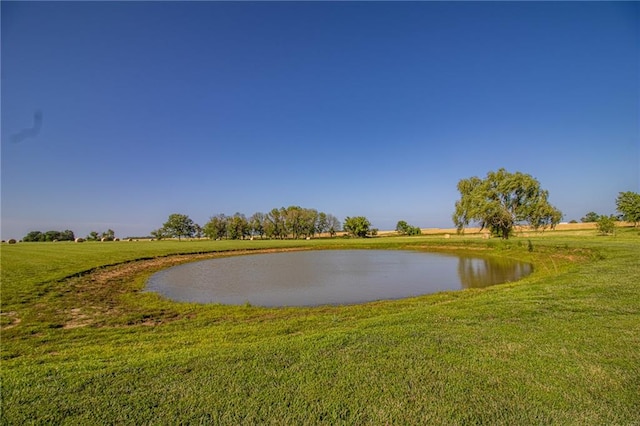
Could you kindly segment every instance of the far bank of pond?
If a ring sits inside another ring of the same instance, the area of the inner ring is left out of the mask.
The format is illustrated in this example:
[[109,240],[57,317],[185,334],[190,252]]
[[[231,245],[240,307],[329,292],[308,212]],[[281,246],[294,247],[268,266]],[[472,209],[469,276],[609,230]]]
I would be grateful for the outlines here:
[[156,273],[149,278],[146,289],[160,294],[174,301],[238,305],[247,304],[269,307],[284,306],[309,306],[354,304],[386,299],[397,299],[445,291],[484,287],[517,280],[531,273],[533,269],[531,264],[503,258],[493,258],[474,256],[467,254],[451,254],[406,250],[351,250],[317,250],[254,254],[211,259],[179,265]]

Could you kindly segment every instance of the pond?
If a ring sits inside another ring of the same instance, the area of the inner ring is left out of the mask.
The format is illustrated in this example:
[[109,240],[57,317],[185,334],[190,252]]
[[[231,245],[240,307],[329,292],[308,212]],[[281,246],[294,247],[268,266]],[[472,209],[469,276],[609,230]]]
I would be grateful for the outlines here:
[[212,259],[175,266],[152,275],[147,283],[146,290],[158,293],[174,301],[239,305],[248,304],[267,307],[336,305],[355,304],[378,300],[403,298],[450,290],[483,287],[517,280],[531,273],[533,269],[530,264],[504,259],[474,257],[415,251],[395,250],[315,250],[246,255]]

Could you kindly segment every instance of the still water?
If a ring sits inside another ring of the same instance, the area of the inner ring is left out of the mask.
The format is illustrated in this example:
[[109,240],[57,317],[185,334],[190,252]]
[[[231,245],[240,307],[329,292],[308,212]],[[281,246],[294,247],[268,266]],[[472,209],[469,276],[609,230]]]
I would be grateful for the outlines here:
[[411,251],[389,250],[325,250],[246,255],[213,259],[184,264],[161,271],[150,277],[146,289],[176,301],[238,305],[249,303],[256,306],[306,306],[352,304],[384,299],[396,299],[450,290],[487,286],[516,280],[533,272],[530,264],[501,259],[493,259]]

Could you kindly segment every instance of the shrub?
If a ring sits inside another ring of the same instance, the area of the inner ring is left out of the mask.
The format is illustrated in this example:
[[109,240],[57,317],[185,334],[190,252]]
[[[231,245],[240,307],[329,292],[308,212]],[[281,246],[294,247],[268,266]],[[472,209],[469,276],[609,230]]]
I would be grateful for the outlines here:
[[602,215],[598,220],[597,225],[597,229],[600,235],[610,235],[614,233],[615,229],[615,218],[613,215],[609,216]]

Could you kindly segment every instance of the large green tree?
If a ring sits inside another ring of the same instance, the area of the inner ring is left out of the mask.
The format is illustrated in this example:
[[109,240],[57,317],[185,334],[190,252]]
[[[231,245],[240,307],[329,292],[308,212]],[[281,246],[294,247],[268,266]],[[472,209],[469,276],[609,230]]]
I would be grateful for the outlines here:
[[620,192],[616,200],[616,205],[617,209],[622,215],[623,220],[634,223],[634,226],[637,226],[640,221],[640,194],[634,192],[628,191],[626,192]]
[[195,232],[195,224],[192,219],[190,219],[188,215],[174,213],[169,216],[168,220],[164,223],[162,228],[165,234],[171,237],[178,238],[179,240],[183,237],[192,237]]
[[205,236],[211,239],[215,240],[222,239],[227,237],[227,231],[228,219],[226,215],[222,214],[218,214],[218,215],[211,217],[209,221],[204,225],[203,230]]
[[372,233],[371,224],[367,218],[363,216],[359,216],[355,217],[346,217],[344,223],[344,231],[355,237],[366,237]]
[[249,223],[244,214],[237,212],[232,216],[227,218],[227,237],[230,239],[243,239],[250,235],[250,230]]
[[519,172],[511,173],[502,168],[495,172],[489,172],[485,179],[474,177],[460,180],[457,187],[462,197],[455,204],[455,211],[452,218],[459,232],[463,231],[465,226],[472,222],[478,223],[483,229],[487,228],[495,235],[505,239],[509,238],[515,225],[527,224],[536,229],[552,227],[559,223],[562,217],[562,213],[548,202],[548,191],[541,189],[540,184],[535,178],[530,175]]

